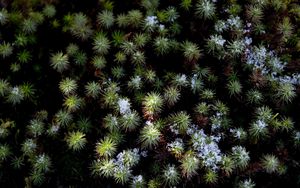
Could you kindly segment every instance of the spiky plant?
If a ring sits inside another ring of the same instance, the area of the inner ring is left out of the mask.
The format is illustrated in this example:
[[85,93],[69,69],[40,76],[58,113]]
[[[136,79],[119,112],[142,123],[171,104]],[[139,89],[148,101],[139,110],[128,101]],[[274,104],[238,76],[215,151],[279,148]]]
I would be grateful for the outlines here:
[[261,7],[256,5],[251,5],[246,8],[246,15],[247,19],[253,23],[259,23],[262,19],[264,15],[263,16],[263,11]]
[[250,161],[249,151],[248,153],[245,148],[241,146],[234,146],[232,149],[231,158],[233,159],[235,166],[236,167],[242,170],[246,168],[248,165]]
[[240,40],[235,40],[230,42],[226,45],[228,52],[229,50],[229,55],[234,58],[238,57],[244,52],[245,46],[244,42]]
[[110,48],[110,42],[108,38],[107,38],[105,33],[101,32],[99,32],[95,35],[93,45],[93,49],[96,53],[100,55],[104,55],[108,53],[108,51]]
[[132,179],[130,185],[131,188],[141,188],[145,187],[145,183],[144,179],[142,175],[140,175],[132,177]]
[[74,56],[79,50],[79,46],[77,44],[71,43],[67,46],[66,51],[67,55],[70,56]]
[[36,157],[34,162],[33,165],[34,170],[38,172],[48,172],[50,169],[52,165],[52,164],[51,160],[49,156],[43,153],[44,154],[41,154],[37,156]]
[[136,129],[139,124],[140,120],[140,118],[139,114],[135,111],[131,111],[130,113],[127,113],[121,116],[120,119],[120,123],[122,128],[127,131],[132,131]]
[[0,164],[8,158],[12,153],[10,147],[6,144],[0,144]]
[[256,122],[252,123],[252,124],[249,130],[249,134],[251,138],[252,138],[254,142],[257,142],[257,140],[265,138],[268,136],[268,132],[267,125],[263,120],[257,120]]
[[10,85],[8,81],[4,79],[0,79],[0,97],[4,97],[7,93],[8,94],[10,87]]
[[92,174],[95,176],[102,176],[108,178],[108,177],[112,177],[114,173],[115,165],[112,159],[100,159],[102,160],[97,160],[93,161],[92,166],[91,164]]
[[83,104],[84,104],[84,100],[76,95],[70,95],[65,97],[63,105],[65,106],[68,111],[72,112],[76,111],[81,108],[82,108]]
[[63,110],[59,110],[54,116],[54,120],[58,125],[65,126],[69,125],[72,121],[73,120],[73,116],[69,111]]
[[38,171],[33,170],[30,174],[29,178],[28,178],[31,183],[36,186],[40,186],[44,183],[46,178],[45,177],[45,173]]
[[171,114],[168,118],[168,120],[169,124],[178,130],[179,130],[179,133],[184,134],[185,134],[188,128],[191,123],[191,118],[189,114],[188,114],[184,111],[179,111],[181,112]]
[[208,0],[198,0],[198,2],[196,4],[196,8],[195,13],[199,18],[206,19],[211,19],[215,16],[216,8],[215,4],[212,2]]
[[128,26],[129,24],[128,16],[124,14],[121,14],[117,15],[116,21],[118,26],[119,27],[124,28]]
[[82,51],[79,51],[77,52],[73,55],[74,61],[75,64],[81,66],[83,66],[87,61],[88,60],[87,53],[86,53]]
[[70,78],[66,78],[62,80],[61,80],[59,84],[59,88],[63,94],[67,96],[75,93],[77,88],[78,88],[78,83],[77,85],[76,80]]
[[50,60],[51,64],[52,67],[56,70],[61,73],[65,70],[67,70],[69,67],[69,59],[67,54],[63,54],[62,52],[58,52],[54,54],[53,53]]
[[246,95],[247,97],[247,101],[251,104],[258,104],[263,101],[263,96],[261,92],[257,90],[253,89],[252,89],[248,91],[247,91]]
[[3,9],[0,10],[0,24],[3,25],[7,23],[9,15],[8,16],[8,11],[7,10],[3,8]]
[[28,18],[24,20],[22,24],[22,31],[27,34],[31,34],[35,32],[36,32],[38,24],[35,20],[31,18]]
[[156,115],[162,111],[163,103],[164,102],[160,94],[153,92],[151,92],[146,95],[142,103],[143,105],[143,110],[144,116],[151,119]]
[[220,168],[221,166],[221,170],[225,173],[226,176],[230,176],[232,173],[235,167],[235,166],[234,162],[230,156],[224,155],[222,158]]
[[107,29],[112,27],[114,23],[115,19],[112,11],[106,10],[104,10],[100,12],[97,16],[97,20],[100,26],[105,27]]
[[211,100],[209,99],[214,99],[216,94],[214,90],[210,89],[204,89],[201,94],[201,96],[200,94],[201,98]]
[[20,87],[16,86],[12,88],[11,88],[6,100],[13,105],[15,105],[21,103],[22,100],[24,100],[24,94]]
[[131,56],[131,60],[133,64],[138,65],[144,64],[146,59],[144,52],[140,51],[138,51],[134,52]]
[[242,87],[241,83],[237,80],[232,80],[231,82],[230,80],[227,84],[227,88],[229,92],[230,96],[232,96],[240,94],[242,91]]
[[125,53],[120,51],[115,54],[115,58],[114,61],[121,64],[125,62],[127,58]]
[[26,139],[21,145],[21,151],[22,151],[24,155],[31,156],[33,155],[37,148],[37,144],[35,140],[31,139]]
[[197,45],[196,44],[189,41],[185,41],[184,43],[183,41],[182,48],[183,54],[186,60],[189,62],[197,61],[202,55],[201,51]]
[[199,169],[200,165],[200,160],[196,157],[194,153],[190,151],[189,151],[184,154],[181,160],[180,159],[181,164],[180,166],[182,175],[188,179],[189,179],[193,176],[197,174],[197,170]]
[[18,62],[23,63],[27,63],[32,60],[32,58],[31,54],[28,50],[24,50],[22,51],[17,54],[17,58]]
[[179,89],[176,87],[167,87],[165,90],[164,95],[164,99],[169,106],[171,106],[175,105],[176,101],[177,103],[179,99],[181,94],[180,93]]
[[54,17],[56,13],[56,9],[54,5],[49,4],[47,5],[43,8],[43,11],[42,11],[45,16],[49,18],[53,18]]
[[291,37],[292,34],[294,29],[292,23],[290,21],[289,17],[284,17],[282,22],[278,25],[277,29],[280,34],[282,35],[282,39],[285,41],[287,41],[288,38]]
[[261,164],[264,170],[268,173],[272,173],[277,172],[279,167],[280,163],[278,159],[275,155],[269,154],[265,155],[264,155],[261,160]]
[[5,58],[11,55],[12,55],[13,51],[13,46],[9,43],[4,41],[1,45],[0,43],[0,56],[1,54],[2,58]]
[[295,88],[294,85],[293,85],[289,83],[280,83],[277,88],[276,91],[275,97],[279,99],[279,101],[284,103],[288,103],[292,102],[292,101],[296,96]]
[[106,67],[107,63],[107,62],[104,56],[100,55],[96,55],[98,56],[94,56],[92,59],[92,63],[94,67],[101,70],[102,69]]
[[172,165],[168,164],[165,168],[162,173],[163,173],[162,175],[163,181],[166,185],[170,186],[174,186],[178,184],[180,180],[180,175],[176,167],[174,166],[176,165]]
[[146,33],[138,33],[134,35],[133,40],[135,44],[137,47],[138,48],[142,48],[148,43],[149,39],[150,35],[149,37]]
[[75,131],[77,132],[71,132],[67,135],[66,140],[67,144],[69,148],[70,149],[74,151],[78,151],[83,149],[85,146],[87,142],[86,137],[85,139],[85,134],[79,131]]
[[213,53],[211,54],[217,55],[217,56],[219,59],[223,57],[224,45],[226,41],[221,35],[211,35],[209,39],[207,41],[206,48],[208,51],[208,53]]
[[172,46],[171,43],[170,39],[169,39],[165,37],[156,37],[154,40],[154,48],[157,54],[158,52],[158,55],[164,55],[170,52]]
[[90,81],[92,82],[88,82],[85,86],[85,93],[86,95],[95,99],[98,97],[99,97],[101,91],[101,87],[99,83],[94,81]]
[[128,25],[129,25],[134,28],[135,28],[139,27],[142,23],[143,19],[143,15],[141,11],[139,10],[130,10],[127,14],[127,21]]
[[244,180],[239,182],[238,184],[238,188],[254,188],[256,184],[249,178],[249,179]]
[[117,143],[109,137],[104,137],[106,138],[102,139],[98,142],[97,142],[95,150],[97,155],[101,157],[107,158],[112,157],[115,153],[117,149]]
[[28,126],[27,127],[28,133],[34,137],[36,137],[42,135],[44,131],[44,123],[38,120],[34,119],[30,121]]
[[157,146],[159,142],[161,135],[161,134],[158,128],[157,128],[152,124],[144,126],[140,133],[139,139],[141,143],[142,147],[147,148],[153,149],[152,148]]
[[112,76],[117,79],[120,79],[124,77],[125,75],[125,71],[123,67],[121,66],[115,66],[117,67],[112,67],[111,72]]
[[69,30],[73,36],[82,40],[86,40],[92,36],[93,31],[91,26],[90,21],[87,16],[83,13],[79,12],[81,13],[76,13],[70,17],[70,25]]
[[204,177],[203,177],[206,184],[216,184],[218,181],[218,175],[215,171],[211,170],[208,170],[204,175]]

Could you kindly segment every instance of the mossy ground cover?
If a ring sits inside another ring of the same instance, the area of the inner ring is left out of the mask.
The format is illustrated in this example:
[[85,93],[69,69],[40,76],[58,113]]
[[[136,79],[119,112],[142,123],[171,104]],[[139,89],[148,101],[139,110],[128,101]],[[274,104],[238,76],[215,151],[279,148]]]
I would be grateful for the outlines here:
[[0,187],[205,187],[296,187],[300,186],[300,166],[299,162],[300,132],[299,121],[300,93],[300,7],[298,1],[282,0],[163,0],[116,1],[102,0],[87,1],[29,0],[1,0],[0,8]]

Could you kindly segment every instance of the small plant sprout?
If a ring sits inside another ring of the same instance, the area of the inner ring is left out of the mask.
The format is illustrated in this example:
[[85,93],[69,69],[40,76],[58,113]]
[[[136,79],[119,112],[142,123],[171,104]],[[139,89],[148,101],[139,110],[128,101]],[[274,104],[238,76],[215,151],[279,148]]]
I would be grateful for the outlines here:
[[12,55],[13,51],[13,47],[10,43],[6,42],[2,42],[4,43],[0,44],[0,56],[1,54],[2,58],[5,58],[11,55]]
[[86,96],[93,97],[91,98],[97,99],[95,98],[99,97],[101,91],[101,87],[99,83],[94,81],[90,81],[92,82],[88,82],[85,86],[85,92]]
[[271,154],[266,154],[268,155],[264,155],[261,160],[261,164],[263,169],[268,173],[274,173],[278,171],[280,163],[277,157]]
[[96,145],[96,146],[95,150],[97,155],[101,157],[107,158],[112,157],[115,153],[117,149],[117,145],[111,138],[107,137],[105,137],[105,138],[99,141]]
[[128,25],[134,28],[138,28],[140,25],[141,27],[141,25],[143,21],[143,15],[141,11],[137,10],[130,10],[127,15],[127,21]]
[[180,138],[176,138],[175,141],[172,142],[167,144],[167,150],[177,158],[181,158],[183,154],[184,150],[184,144],[182,139]]
[[56,70],[61,73],[69,68],[69,59],[67,54],[63,54],[62,52],[58,52],[54,54],[52,54],[51,58],[50,62],[51,60],[51,66]]
[[244,180],[239,182],[238,184],[238,188],[254,188],[256,184],[249,178],[249,179]]
[[231,157],[233,160],[236,167],[242,170],[246,168],[248,165],[250,161],[249,151],[248,153],[245,148],[241,146],[235,146],[233,147],[232,148],[232,152]]
[[170,52],[172,46],[171,43],[170,39],[163,37],[157,37],[156,39],[155,37],[154,44],[153,43],[155,51],[159,54],[157,55],[164,55]]
[[87,142],[86,137],[85,139],[85,134],[79,131],[75,131],[77,132],[70,132],[67,137],[66,140],[67,144],[69,148],[70,149],[74,151],[78,151],[83,149],[85,146]]
[[151,119],[159,113],[161,112],[163,105],[163,100],[160,94],[153,92],[151,92],[146,95],[142,103],[143,105],[143,112],[145,117]]
[[217,172],[210,170],[208,170],[204,175],[204,177],[203,177],[206,184],[216,184],[218,181],[218,176]]
[[180,177],[180,175],[176,167],[174,166],[176,165],[172,165],[168,164],[163,171],[163,175],[162,173],[164,183],[169,186],[175,186],[179,183]]
[[4,79],[0,79],[0,97],[4,97],[5,96],[9,93],[10,85],[8,81]]
[[140,122],[140,118],[139,114],[135,111],[131,111],[130,113],[127,113],[121,116],[120,119],[120,123],[122,128],[126,131],[132,131],[136,129]]
[[34,137],[36,137],[42,135],[44,131],[44,123],[38,120],[34,119],[33,121],[32,119],[27,127],[28,133]]
[[43,14],[47,17],[49,18],[53,18],[55,16],[56,12],[56,8],[52,5],[46,5],[43,10]]
[[66,97],[65,97],[63,105],[65,106],[68,111],[73,112],[77,111],[78,109],[82,108],[82,107],[84,103],[83,99],[79,97],[76,95],[70,95]]
[[4,161],[12,154],[10,148],[7,144],[0,144],[0,164]]
[[131,184],[130,182],[130,187],[135,188],[141,188],[145,187],[145,183],[144,179],[142,175],[140,175],[132,177]]
[[5,9],[1,9],[0,12],[0,23],[1,25],[5,25],[8,21],[8,11]]
[[181,112],[171,114],[168,118],[168,121],[170,125],[171,129],[173,129],[178,130],[180,134],[185,134],[188,128],[191,123],[191,120],[190,115],[183,111],[179,111]]
[[194,62],[196,61],[202,56],[201,51],[197,45],[196,44],[189,41],[185,41],[182,45],[183,54],[185,59],[189,62]]
[[147,148],[153,149],[152,148],[157,146],[159,142],[161,135],[161,134],[158,128],[156,128],[151,122],[149,125],[145,125],[142,130],[141,130],[139,139],[141,143],[142,147]]
[[71,94],[74,94],[75,93],[77,88],[78,88],[78,86],[75,80],[74,80],[70,78],[66,78],[62,80],[59,84],[59,88],[63,94],[67,96]]
[[167,105],[172,106],[174,106],[178,101],[180,97],[180,92],[178,88],[176,87],[169,87],[165,89],[164,96],[164,100],[166,101]]
[[114,161],[111,159],[104,159],[100,160],[95,160],[92,164],[91,169],[92,167],[92,174],[94,175],[106,177],[106,178],[111,177],[113,176],[115,167]]
[[101,56],[94,56],[92,59],[92,63],[95,68],[100,70],[106,67],[107,63],[107,62],[104,56],[100,55]]
[[220,168],[221,166],[221,170],[225,173],[226,176],[230,176],[232,173],[235,167],[235,166],[234,162],[230,156],[224,155],[222,158]]
[[254,142],[257,142],[257,140],[265,138],[268,134],[268,130],[266,122],[265,122],[262,120],[257,120],[256,122],[252,123],[252,124],[249,130],[249,134],[251,138],[252,138]]
[[263,101],[263,96],[261,92],[257,90],[252,89],[252,90],[247,91],[246,95],[247,99],[247,101],[251,104],[258,104]]
[[114,23],[115,19],[112,11],[104,10],[100,12],[97,17],[97,20],[100,26],[107,28],[107,29],[112,27]]
[[288,103],[292,102],[292,101],[296,96],[295,88],[292,84],[286,83],[281,83],[280,85],[279,83],[277,90],[276,88],[277,94],[276,92],[275,97],[279,99],[279,101],[284,103]]
[[108,51],[110,48],[110,42],[106,36],[106,34],[101,32],[99,32],[99,34],[98,32],[94,38],[93,46],[93,50],[98,54],[100,55],[104,55],[108,53]]
[[41,154],[37,156],[33,165],[34,170],[38,172],[48,172],[50,169],[52,165],[52,163],[49,156],[45,154]]
[[227,88],[229,92],[230,96],[232,96],[240,94],[242,91],[242,87],[241,83],[237,80],[232,80],[234,81],[229,81],[227,84]]
[[188,179],[189,179],[193,176],[197,174],[197,170],[199,169],[200,165],[200,161],[195,155],[193,152],[188,151],[187,153],[183,155],[182,159],[180,160],[181,164],[180,166],[182,174],[182,175]]
[[21,103],[22,100],[24,100],[24,94],[20,87],[16,86],[14,87],[12,87],[7,97],[7,102],[12,103],[10,104],[15,105]]
[[256,5],[251,5],[247,7],[246,12],[246,16],[250,22],[251,21],[253,23],[259,23],[262,19],[264,15],[263,16],[263,12],[262,8]]
[[58,125],[65,126],[69,125],[72,121],[73,120],[73,116],[69,111],[63,110],[59,110],[54,116],[54,120]]
[[80,12],[81,13],[76,13],[73,15],[71,17],[69,30],[71,34],[77,38],[78,38],[84,41],[91,37],[93,31],[91,27],[90,21],[86,15]]
[[196,10],[195,12],[198,17],[204,19],[211,19],[213,18],[215,14],[216,8],[215,4],[209,0],[198,0],[197,4],[196,5]]

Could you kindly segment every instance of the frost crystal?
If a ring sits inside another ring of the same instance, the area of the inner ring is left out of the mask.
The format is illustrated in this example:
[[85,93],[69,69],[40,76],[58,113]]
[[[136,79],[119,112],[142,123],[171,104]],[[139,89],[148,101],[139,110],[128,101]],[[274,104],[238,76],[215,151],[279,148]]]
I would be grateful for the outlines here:
[[155,16],[147,16],[145,20],[147,26],[156,26],[154,25],[158,24],[157,17]]
[[129,113],[131,112],[130,108],[130,104],[128,99],[119,99],[118,101],[119,111],[120,109],[120,114],[124,115]]

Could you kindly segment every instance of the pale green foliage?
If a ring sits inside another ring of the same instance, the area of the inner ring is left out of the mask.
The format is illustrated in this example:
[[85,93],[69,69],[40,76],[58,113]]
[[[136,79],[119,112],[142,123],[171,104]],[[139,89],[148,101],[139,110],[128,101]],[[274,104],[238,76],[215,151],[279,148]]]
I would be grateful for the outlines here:
[[85,134],[79,131],[75,131],[77,132],[73,132],[69,133],[66,139],[66,140],[68,147],[74,151],[78,151],[83,149],[85,146],[87,142],[86,137],[85,139]]
[[160,139],[161,134],[159,130],[151,123],[152,124],[144,126],[140,133],[140,135],[139,139],[143,147],[152,149],[153,147],[157,146]]
[[63,54],[62,52],[58,52],[54,54],[53,53],[50,60],[51,62],[51,66],[56,70],[61,73],[62,72],[65,70],[67,70],[69,67],[69,59],[67,54]]

